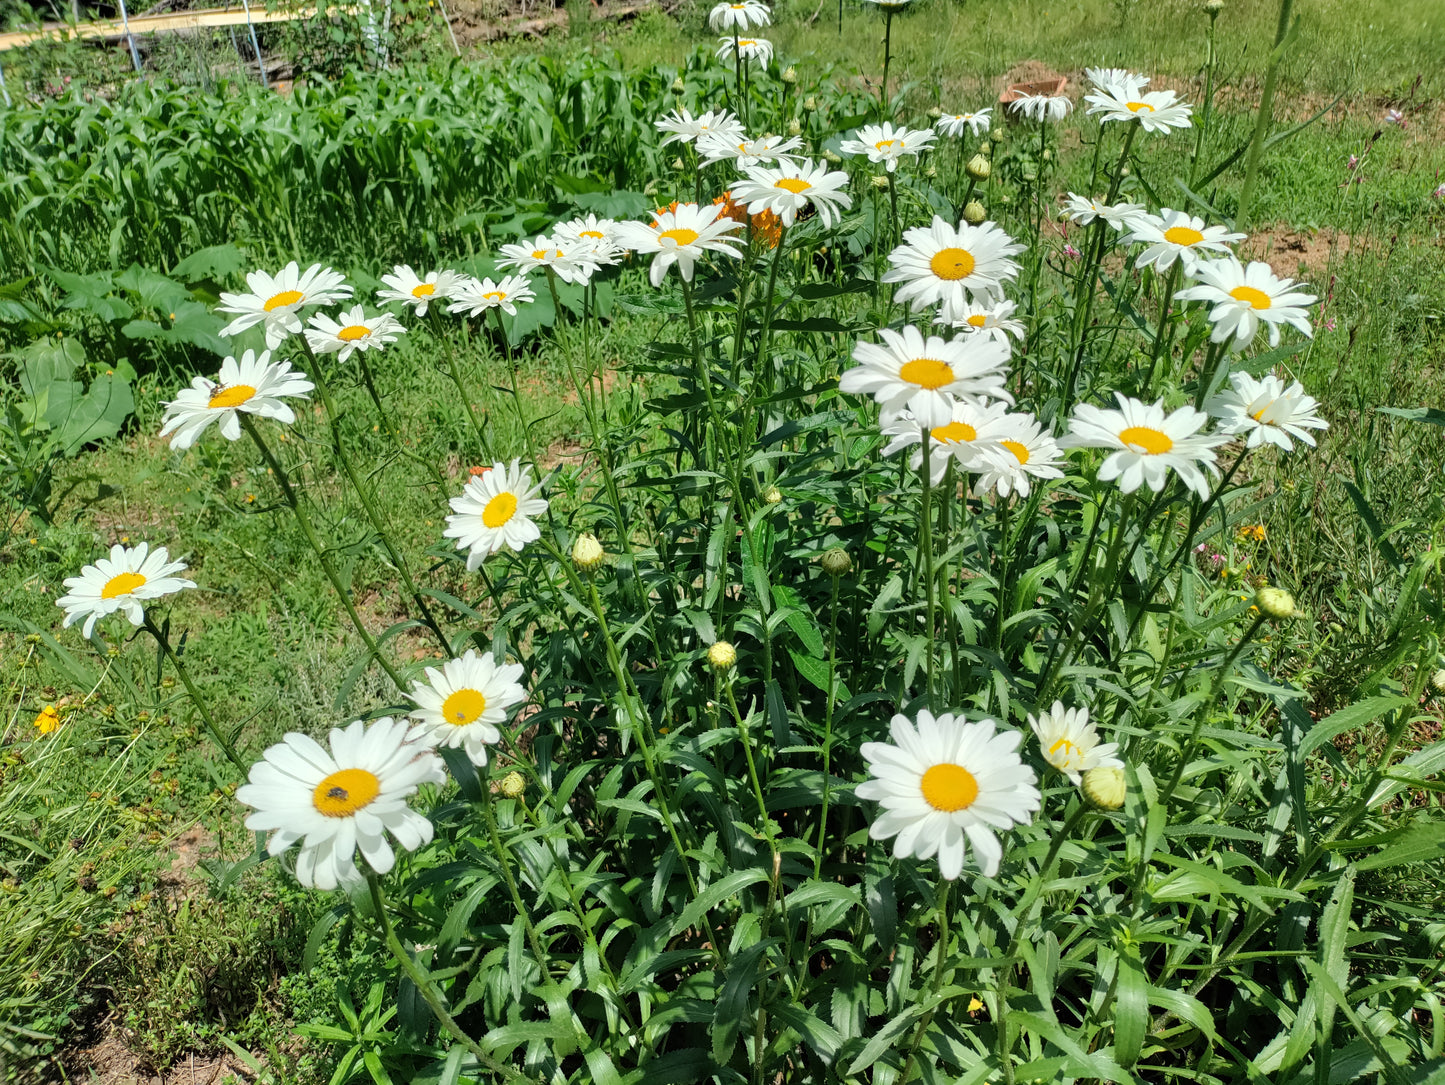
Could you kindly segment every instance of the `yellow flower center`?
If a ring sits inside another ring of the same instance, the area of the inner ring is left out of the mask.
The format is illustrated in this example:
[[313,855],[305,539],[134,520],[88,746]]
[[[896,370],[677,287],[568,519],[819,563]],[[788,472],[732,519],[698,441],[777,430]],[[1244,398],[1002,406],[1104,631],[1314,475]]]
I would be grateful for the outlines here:
[[794,194],[800,194],[808,190],[812,187],[810,182],[799,178],[793,178],[785,177],[780,179],[775,182],[775,188],[784,189]]
[[488,300],[504,301],[508,295],[503,291],[497,290],[484,293],[482,297]]
[[936,810],[950,813],[969,807],[977,799],[979,792],[978,784],[974,776],[962,766],[950,763],[942,763],[929,768],[922,776],[921,787],[924,799]]
[[545,258],[547,254],[547,250],[543,249],[532,250],[531,257],[535,260],[541,260]]
[[263,306],[264,310],[269,313],[278,308],[294,305],[304,300],[304,294],[297,290],[288,290],[276,294],[267,300]]
[[515,495],[509,492],[502,492],[490,499],[484,508],[482,518],[484,525],[489,528],[499,528],[505,524],[512,518],[516,511],[518,503]]
[[756,40],[752,39],[739,39],[738,43],[739,47],[751,47],[757,45]]
[[318,812],[327,817],[336,818],[350,817],[376,799],[380,792],[380,779],[368,770],[347,767],[329,775],[315,787],[313,794],[313,805]]
[[1119,433],[1119,439],[1135,451],[1151,455],[1159,455],[1169,452],[1174,446],[1172,439],[1162,432],[1154,428],[1141,426],[1131,426]]
[[1057,740],[1048,750],[1047,756],[1051,764],[1060,767],[1068,766],[1075,756],[1082,758],[1083,754],[1082,750],[1065,737]]
[[436,288],[434,283],[420,283],[411,290],[411,296],[419,298],[434,296]]
[[977,436],[976,429],[968,423],[956,420],[940,427],[936,427],[931,430],[931,437],[936,441],[957,443],[974,441]]
[[340,329],[337,333],[337,337],[343,341],[347,342],[351,342],[366,338],[371,334],[371,329],[364,325],[351,325]]
[[478,690],[466,688],[457,690],[446,698],[442,706],[442,713],[448,723],[459,727],[471,724],[481,717],[487,706],[486,697]]
[[951,247],[942,249],[931,258],[930,267],[934,275],[941,279],[952,281],[963,279],[973,273],[976,263],[971,253],[961,248]]
[[1155,111],[1155,107],[1143,102],[1129,102],[1125,104],[1130,111],[1137,114],[1142,111],[1146,111],[1151,113]]
[[1249,416],[1257,422],[1263,422],[1265,413],[1271,409],[1276,400],[1271,400],[1263,407],[1256,412],[1254,412]]
[[966,323],[975,328],[981,328],[985,327],[986,321],[986,316],[982,314],[976,314],[968,317]]
[[1023,443],[1009,439],[1004,439],[1000,443],[1009,451],[1014,455],[1021,465],[1029,463],[1030,458],[1029,449]]
[[1182,246],[1192,246],[1203,240],[1204,236],[1202,232],[1188,227],[1180,226],[1174,226],[1163,232],[1164,238],[1171,243]]
[[601,240],[606,238],[603,232],[596,230],[585,230],[579,232],[578,236],[581,237],[591,238]]
[[147,582],[147,578],[141,574],[133,572],[124,572],[111,577],[102,589],[101,599],[111,599],[129,594],[140,588]]
[[936,390],[954,382],[954,372],[948,364],[940,360],[929,358],[916,358],[907,362],[900,368],[899,375],[902,380],[930,390]]
[[875,142],[875,148],[880,151],[886,151],[895,145],[899,141],[892,139],[886,139]]
[[208,407],[212,409],[223,409],[236,407],[249,401],[256,393],[256,389],[250,385],[238,384],[227,387],[218,386],[208,400]]
[[1230,296],[1238,300],[1246,302],[1257,310],[1266,310],[1272,308],[1272,298],[1266,293],[1258,289],[1248,286],[1242,285],[1235,288],[1229,292]]
[[671,240],[678,247],[689,245],[697,241],[700,235],[697,231],[687,228],[678,227],[664,231],[659,234],[659,239],[665,238]]

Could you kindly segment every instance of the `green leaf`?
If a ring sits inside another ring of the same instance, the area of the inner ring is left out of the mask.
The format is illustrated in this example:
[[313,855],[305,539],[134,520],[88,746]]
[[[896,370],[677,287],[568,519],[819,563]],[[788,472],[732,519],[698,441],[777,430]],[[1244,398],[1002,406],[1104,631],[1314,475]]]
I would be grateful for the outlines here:
[[1408,698],[1392,695],[1366,698],[1334,713],[1312,726],[1301,742],[1297,755],[1301,760],[1315,749],[1347,731],[1360,727],[1386,713],[1403,707],[1411,703]]
[[1148,1003],[1149,983],[1141,961],[1131,952],[1123,951],[1118,956],[1114,1021],[1114,1057],[1121,1066],[1129,1068],[1138,1060],[1149,1022]]
[[770,938],[754,944],[734,955],[728,965],[725,980],[717,1000],[712,1026],[712,1056],[717,1063],[725,1064],[730,1061],[740,1028],[751,1019],[747,1011],[750,992],[759,988],[768,969],[765,956],[771,948],[780,943],[778,938]]
[[751,885],[770,880],[770,873],[757,867],[728,875],[704,889],[687,906],[672,925],[671,936],[676,937],[690,927],[699,925],[704,916],[724,900],[736,895],[743,889]]
[[1354,864],[1357,870],[1372,870],[1413,863],[1440,863],[1445,860],[1445,821],[1417,821],[1406,829],[1399,839],[1381,852]]
[[847,1076],[851,1077],[866,1069],[879,1059],[883,1054],[896,1046],[895,1042],[924,1010],[915,1002],[883,1025],[849,1066],[846,1072]]

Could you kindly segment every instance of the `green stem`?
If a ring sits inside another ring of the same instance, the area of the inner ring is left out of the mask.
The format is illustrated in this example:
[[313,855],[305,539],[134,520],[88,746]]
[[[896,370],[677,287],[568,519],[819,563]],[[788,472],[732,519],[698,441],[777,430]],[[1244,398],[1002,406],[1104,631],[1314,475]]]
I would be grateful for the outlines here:
[[1163,294],[1155,337],[1151,351],[1151,358],[1145,381],[1140,392],[1140,398],[1146,400],[1153,384],[1155,372],[1160,359],[1168,350],[1172,342],[1174,326],[1170,311],[1182,268],[1182,260],[1176,259],[1169,271]]
[[169,643],[168,636],[154,621],[149,612],[143,612],[143,627],[150,633],[174,667],[213,740],[241,774],[243,780],[248,777],[249,766],[242,760],[232,744],[224,735],[210,713],[203,698],[191,679],[188,671]]
[[925,578],[926,604],[926,636],[928,644],[926,655],[926,682],[929,707],[934,709],[935,606],[935,568],[932,541],[932,529],[931,430],[922,428],[922,493],[920,523],[920,556]]
[[[943,879],[940,884],[937,910],[939,917],[939,925],[933,972],[929,990],[929,1001],[935,999],[942,985],[946,952],[950,929],[949,901],[952,879]],[[903,1066],[897,1079],[898,1085],[906,1085],[916,1053],[937,1009],[936,1003],[923,1015],[914,1031],[907,1048]]]
[[[415,452],[404,443],[390,414],[385,410],[376,387],[365,352],[358,351],[356,355],[365,387],[389,436],[400,454],[423,467],[431,477],[432,484],[437,487],[439,494],[445,495],[447,488],[446,482],[436,464],[432,459]],[[313,368],[319,369],[319,365],[312,354]],[[303,342],[310,354],[309,344],[303,338]]]
[[480,804],[490,840],[515,909],[524,926],[527,938],[539,968],[542,986],[547,989],[552,986],[549,959],[542,946],[539,936],[526,905],[522,898],[511,868],[510,855],[501,838],[492,807],[492,796],[488,782],[479,771],[477,776],[483,798]]
[[831,791],[831,751],[837,655],[837,607],[839,592],[839,578],[833,575],[829,610],[830,618],[828,672],[823,743],[822,747],[823,765],[823,787],[817,845],[815,853],[814,879],[820,878]]
[[1270,54],[1260,98],[1259,110],[1246,161],[1246,174],[1240,194],[1233,227],[1239,231],[1247,226],[1249,209],[1257,179],[1266,134],[1272,121],[1272,104],[1279,68],[1284,56],[1284,43],[1288,33],[1293,0],[1281,0],[1274,44]]
[[889,79],[889,71],[891,63],[891,25],[893,18],[893,10],[889,7],[884,7],[885,24],[884,51],[882,82],[880,89],[880,123],[889,116],[889,100],[887,92]]

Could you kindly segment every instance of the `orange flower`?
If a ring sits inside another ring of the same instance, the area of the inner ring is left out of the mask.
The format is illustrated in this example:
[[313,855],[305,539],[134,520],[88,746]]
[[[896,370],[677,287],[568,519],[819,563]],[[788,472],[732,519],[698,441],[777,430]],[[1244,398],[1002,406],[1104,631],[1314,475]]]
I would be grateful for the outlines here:
[[766,209],[755,215],[749,215],[745,206],[734,201],[730,192],[725,192],[711,202],[715,205],[723,205],[725,209],[721,215],[743,224],[751,223],[752,237],[770,248],[776,248],[781,238],[781,221],[775,213]]
[[668,213],[672,213],[677,211],[680,205],[680,201],[674,200],[668,206],[654,211],[654,227],[659,226],[661,216]]

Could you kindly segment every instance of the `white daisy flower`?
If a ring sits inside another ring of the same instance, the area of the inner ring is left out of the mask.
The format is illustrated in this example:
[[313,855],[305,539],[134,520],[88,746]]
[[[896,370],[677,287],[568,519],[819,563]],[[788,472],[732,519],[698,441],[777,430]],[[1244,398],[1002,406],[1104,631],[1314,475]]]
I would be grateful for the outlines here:
[[1064,214],[1078,225],[1088,225],[1097,220],[1103,220],[1115,230],[1134,229],[1137,221],[1149,215],[1144,205],[1126,202],[1109,205],[1102,202],[1070,191],[1064,205]]
[[857,786],[854,793],[861,799],[878,801],[884,810],[870,825],[869,834],[874,839],[894,838],[893,856],[927,858],[937,855],[942,876],[951,880],[959,877],[970,846],[984,876],[997,875],[1003,851],[994,833],[1030,822],[1041,801],[1035,774],[1017,754],[1023,734],[1011,730],[998,733],[993,719],[970,723],[948,712],[936,718],[926,710],[920,711],[916,726],[905,715],[894,716],[889,727],[893,743],[869,742],[860,747],[872,778]]
[[1146,213],[1136,216],[1132,224],[1132,233],[1124,239],[1125,244],[1142,243],[1147,246],[1136,259],[1136,268],[1152,264],[1161,272],[1172,266],[1176,259],[1180,260],[1186,273],[1191,273],[1204,253],[1229,254],[1229,244],[1245,239],[1246,234],[1228,231],[1224,226],[1207,226],[1202,219],[1165,207],[1159,217]]
[[1025,250],[994,223],[986,222],[973,226],[961,221],[956,229],[936,215],[930,227],[915,227],[904,232],[904,243],[889,255],[890,266],[882,281],[904,283],[895,296],[898,302],[910,302],[913,309],[940,305],[948,321],[959,319],[970,303],[989,304],[1002,299],[1004,281],[1016,278],[1020,267],[1011,257]]
[[729,234],[741,228],[741,224],[723,214],[724,205],[712,204],[702,207],[692,203],[683,203],[675,209],[658,213],[652,223],[626,222],[617,224],[619,236],[627,247],[640,255],[655,253],[650,269],[650,279],[654,287],[659,286],[669,267],[675,262],[684,281],[691,282],[696,261],[706,252],[715,252],[741,258],[737,248],[742,239]]
[[439,302],[450,297],[452,292],[465,278],[461,275],[451,270],[437,270],[428,272],[425,278],[420,277],[409,265],[396,265],[390,275],[382,275],[381,280],[387,289],[378,290],[377,297],[379,303],[397,301],[414,308],[418,317],[425,316],[432,301]]
[[687,109],[682,108],[653,123],[656,128],[668,134],[659,145],[664,147],[675,141],[695,142],[703,133],[714,133],[729,142],[737,142],[746,138],[741,119],[726,110],[710,111],[694,118]]
[[1106,91],[1085,96],[1085,101],[1091,103],[1087,113],[1100,116],[1100,123],[1137,121],[1144,131],[1166,133],[1172,129],[1183,129],[1191,126],[1192,106],[1181,101],[1175,93],[1167,90],[1134,94],[1122,87],[1112,92]]
[[881,8],[901,8],[912,2],[912,0],[865,0]]
[[839,149],[846,154],[865,154],[869,161],[884,164],[888,172],[894,172],[903,155],[917,156],[921,151],[929,149],[936,138],[936,133],[931,129],[911,129],[901,126],[895,127],[889,121],[879,125],[865,125],[856,132],[857,139],[842,141]]
[[767,39],[725,36],[719,39],[720,43],[715,55],[720,59],[730,59],[736,52],[744,61],[755,61],[765,68],[770,64],[773,54],[773,45]]
[[558,241],[540,234],[531,242],[504,244],[499,247],[504,257],[496,261],[498,268],[517,268],[524,273],[548,268],[566,283],[586,284],[598,266],[584,247],[563,247]]
[[991,107],[974,112],[940,116],[934,127],[945,135],[956,138],[961,138],[966,130],[976,136],[988,132],[991,124]]
[[406,739],[431,747],[464,748],[473,765],[484,766],[488,763],[487,746],[501,741],[499,726],[506,721],[512,708],[526,700],[527,692],[518,682],[524,670],[520,664],[496,664],[490,651],[480,654],[470,649],[463,656],[447,661],[440,669],[429,667],[425,669],[427,684],[415,684],[406,696],[418,706],[409,716],[415,722]]
[[1007,104],[1010,111],[1041,123],[1045,121],[1060,121],[1070,113],[1073,107],[1072,101],[1067,96],[1033,95],[1024,95]]
[[743,171],[750,167],[772,162],[782,165],[791,162],[788,153],[802,146],[802,140],[797,137],[787,138],[775,135],[766,136],[756,140],[743,139],[731,141],[715,133],[706,133],[697,139],[697,151],[702,157],[698,167],[704,167],[722,161],[728,161],[734,164],[738,170]]
[[841,374],[839,387],[842,392],[872,395],[882,406],[882,416],[886,419],[903,410],[908,410],[922,427],[946,426],[951,420],[955,399],[962,397],[985,397],[1013,402],[1005,386],[1009,349],[991,341],[963,338],[947,341],[938,337],[924,338],[917,328],[906,325],[900,333],[886,328],[877,331],[883,343],[857,342],[852,357],[860,365]]
[[1121,68],[1085,68],[1085,75],[1098,91],[1106,95],[1136,98],[1140,96],[1150,81],[1149,77]]
[[535,301],[535,294],[524,276],[503,276],[499,282],[495,282],[489,277],[482,280],[468,279],[454,289],[449,313],[479,316],[494,308],[499,308],[511,316],[516,316],[516,305]]
[[1012,300],[1004,300],[991,304],[968,303],[953,315],[953,319],[945,319],[941,313],[935,320],[935,324],[946,324],[971,336],[977,336],[997,342],[1011,349],[1010,335],[1021,342],[1024,338],[1026,330],[1023,322],[1012,318],[1018,306]]
[[[983,402],[971,398],[954,401],[948,423],[930,428],[930,478],[933,485],[941,483],[950,462],[955,462],[963,471],[972,472],[986,469],[992,461],[984,453],[997,449],[1002,438],[1011,431],[1004,421],[1009,404],[1003,401]],[[909,465],[915,472],[921,469],[923,428],[910,412],[904,411],[880,424],[881,433],[892,438],[881,452],[886,457],[912,446]]]
[[433,827],[429,819],[405,806],[422,782],[445,783],[443,764],[431,750],[406,742],[407,723],[382,717],[367,727],[359,720],[330,731],[329,751],[307,735],[293,732],[267,750],[235,797],[255,810],[244,819],[246,828],[256,831],[274,830],[266,850],[274,857],[301,841],[294,874],[301,885],[328,890],[362,881],[353,857],[358,847],[369,868],[382,875],[392,870],[396,857],[385,836],[388,832],[405,850],[414,850],[432,839]]
[[1116,392],[1119,410],[1106,410],[1086,403],[1076,407],[1067,436],[1060,443],[1061,447],[1089,447],[1113,449],[1100,466],[1098,476],[1101,481],[1118,479],[1122,493],[1131,493],[1145,482],[1156,493],[1162,490],[1172,469],[1192,491],[1207,500],[1210,486],[1200,465],[1217,475],[1215,448],[1229,440],[1225,435],[1199,433],[1208,421],[1208,416],[1188,405],[1166,415],[1162,400],[1150,405]]
[[221,434],[228,440],[237,440],[243,431],[237,414],[243,412],[289,424],[295,421],[295,415],[282,397],[306,398],[314,386],[303,374],[293,371],[289,361],[271,363],[269,350],[258,355],[247,349],[239,361],[233,357],[224,358],[216,381],[198,376],[193,378],[191,387],[178,392],[175,400],[166,403],[161,438],[171,434],[171,447],[184,450],[192,446],[207,426],[217,421]]
[[539,496],[542,484],[531,485],[531,466],[521,467],[519,459],[514,459],[509,467],[499,462],[483,473],[471,478],[460,496],[452,498],[449,503],[455,514],[446,517],[445,537],[457,540],[457,550],[468,550],[467,571],[475,571],[488,556],[505,548],[520,551],[529,543],[540,538],[541,533],[533,518],[547,511],[548,502]]
[[1218,419],[1220,432],[1230,434],[1247,434],[1246,447],[1255,448],[1268,442],[1286,451],[1293,450],[1291,436],[1312,447],[1317,443],[1309,430],[1325,430],[1329,424],[1317,415],[1317,400],[1305,393],[1301,383],[1295,381],[1286,386],[1282,378],[1270,373],[1257,379],[1242,371],[1230,375],[1231,386],[1210,399],[1205,405],[1206,411]]
[[770,8],[759,0],[741,0],[741,2],[729,2],[725,0],[712,7],[709,16],[709,26],[715,31],[734,29],[745,31],[753,27],[759,27],[771,25]]
[[616,221],[590,214],[558,224],[554,227],[554,236],[559,243],[583,252],[600,266],[609,266],[617,263],[624,250],[618,243],[616,233]]
[[353,291],[340,273],[315,263],[304,273],[299,272],[298,264],[293,260],[274,277],[262,271],[249,273],[246,280],[251,292],[246,294],[221,293],[217,311],[236,314],[236,318],[218,333],[223,336],[233,336],[258,324],[264,324],[266,349],[275,349],[287,336],[302,331],[299,311],[306,307],[331,304],[352,296]]
[[732,189],[732,197],[735,202],[746,205],[749,213],[755,214],[767,209],[777,215],[784,226],[792,227],[798,213],[812,202],[825,227],[832,227],[836,219],[841,218],[841,210],[851,207],[851,199],[844,190],[848,183],[848,175],[842,171],[828,171],[826,163],[807,159],[773,167],[755,166],[745,170],[746,179],[735,184]]
[[186,569],[184,562],[170,562],[167,548],[163,546],[151,551],[147,542],[132,548],[117,544],[113,545],[108,557],[83,567],[79,576],[66,578],[63,582],[69,593],[56,599],[56,605],[66,610],[62,627],[68,627],[81,618],[86,618],[81,634],[88,640],[97,619],[119,611],[124,613],[133,626],[141,626],[144,615],[144,604],[184,589],[197,587],[192,581],[172,575]]
[[1030,412],[1003,414],[990,430],[993,442],[981,449],[982,455],[975,469],[979,474],[974,489],[978,494],[993,489],[1000,497],[1007,498],[1013,491],[1026,498],[1030,493],[1033,479],[1063,478],[1059,445]]
[[1281,325],[1287,324],[1297,328],[1307,337],[1312,337],[1312,328],[1305,308],[1318,300],[1314,295],[1298,292],[1296,280],[1278,278],[1265,262],[1251,262],[1246,269],[1234,255],[1221,260],[1200,261],[1190,273],[1200,284],[1176,292],[1176,299],[1210,302],[1214,305],[1207,318],[1215,325],[1210,338],[1215,342],[1231,340],[1230,349],[1242,350],[1254,339],[1261,323],[1268,325],[1270,346],[1278,346]]
[[390,312],[367,318],[360,304],[341,314],[339,321],[323,313],[313,314],[305,333],[308,344],[316,354],[338,353],[338,362],[344,362],[356,351],[381,350],[407,332],[405,328]]
[[1113,755],[1119,750],[1116,743],[1100,744],[1096,727],[1090,723],[1087,708],[1065,709],[1061,701],[1056,700],[1050,711],[1039,716],[1027,715],[1028,723],[1038,738],[1045,760],[1068,777],[1075,786],[1080,786],[1083,772],[1100,767],[1123,768],[1123,762]]

